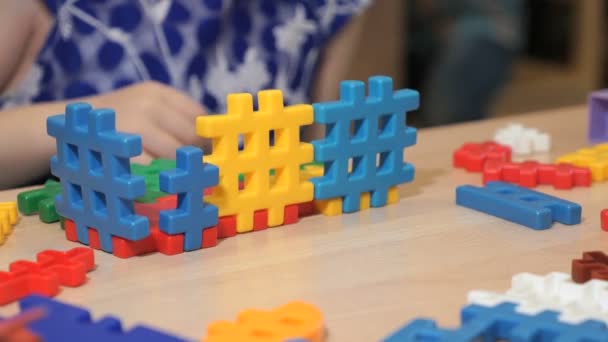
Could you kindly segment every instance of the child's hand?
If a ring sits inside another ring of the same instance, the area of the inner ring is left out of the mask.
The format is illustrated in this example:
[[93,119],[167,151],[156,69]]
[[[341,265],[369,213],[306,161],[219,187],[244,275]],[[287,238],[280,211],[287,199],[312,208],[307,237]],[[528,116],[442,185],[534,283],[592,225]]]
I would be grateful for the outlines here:
[[142,155],[133,159],[135,163],[148,163],[151,159],[161,157],[175,159],[175,150],[179,147],[186,145],[192,145],[202,147],[202,139],[195,134],[195,118],[205,113],[204,108],[197,102],[175,88],[156,82],[148,81],[120,89],[106,94],[96,96],[84,100],[91,103],[94,108],[112,108],[116,111],[117,131],[141,134],[144,151]]

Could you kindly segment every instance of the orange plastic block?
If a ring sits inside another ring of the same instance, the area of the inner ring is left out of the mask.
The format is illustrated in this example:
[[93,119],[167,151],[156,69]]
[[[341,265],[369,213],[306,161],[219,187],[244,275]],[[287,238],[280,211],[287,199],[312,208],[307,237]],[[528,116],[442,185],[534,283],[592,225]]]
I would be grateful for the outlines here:
[[7,237],[12,231],[13,227],[16,223],[18,219],[17,202],[0,202],[0,246],[5,242]]
[[[284,107],[282,93],[278,90],[266,90],[258,93],[259,111],[253,111],[253,99],[251,94],[232,94],[227,97],[227,114],[201,116],[197,118],[196,131],[199,136],[212,139],[212,153],[205,159],[210,163],[216,165],[220,169],[219,182],[207,200],[218,207],[220,217],[235,216],[237,233],[251,231],[256,227],[261,227],[262,217],[254,213],[267,209],[267,226],[277,226],[285,223],[285,207],[294,204],[304,203],[313,200],[313,186],[311,182],[301,179],[300,166],[313,160],[313,148],[311,144],[300,142],[300,130],[303,125],[313,124],[313,110],[311,105],[297,105]],[[244,137],[244,148],[239,152],[238,136]],[[244,189],[239,189],[239,174],[244,174]],[[275,136],[274,145],[271,145],[269,137],[271,130]],[[274,177],[270,177],[270,170],[274,170]]]
[[295,301],[271,311],[265,311],[252,309],[241,312],[238,316],[236,322],[219,321],[208,325],[207,336],[200,341],[202,342],[282,342],[289,339],[302,338],[312,342],[321,342],[324,338],[324,326],[322,314],[316,307],[301,301]]

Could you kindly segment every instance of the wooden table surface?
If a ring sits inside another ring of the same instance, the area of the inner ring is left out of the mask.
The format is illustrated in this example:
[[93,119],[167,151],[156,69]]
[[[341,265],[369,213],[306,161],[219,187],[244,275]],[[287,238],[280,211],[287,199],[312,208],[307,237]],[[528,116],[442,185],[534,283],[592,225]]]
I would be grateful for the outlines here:
[[[405,151],[406,159],[416,165],[415,182],[400,187],[401,201],[395,205],[337,217],[314,216],[302,219],[298,224],[242,235],[222,241],[217,247],[169,257],[157,254],[123,260],[99,251],[95,252],[97,269],[90,273],[88,283],[78,288],[64,288],[57,299],[89,307],[96,318],[110,313],[120,317],[128,328],[136,323],[145,323],[191,339],[201,339],[209,322],[222,319],[233,320],[239,311],[248,308],[272,308],[296,299],[304,300],[318,306],[324,314],[330,334],[329,341],[377,341],[413,318],[423,316],[435,318],[443,325],[456,325],[468,291],[475,289],[505,291],[513,274],[521,272],[544,274],[554,271],[569,272],[570,262],[586,250],[604,249],[608,244],[608,234],[600,230],[599,211],[608,206],[607,183],[571,190],[555,190],[550,186],[541,186],[539,190],[583,205],[583,223],[575,226],[554,225],[551,230],[537,231],[455,205],[455,187],[464,184],[481,184],[481,175],[452,169],[451,153],[464,142],[476,142],[491,139],[496,129],[510,122],[519,122],[550,133],[553,139],[552,153],[532,156],[540,161],[552,161],[556,156],[586,146],[587,116],[584,106],[553,111],[424,130],[420,130],[417,145]],[[11,261],[18,259],[32,259],[37,252],[46,249],[66,250],[80,245],[66,240],[58,224],[45,225],[35,217],[23,217],[0,250],[0,269],[6,269]],[[15,201],[19,190],[0,192],[0,201]],[[18,307],[14,304],[0,309],[0,316],[15,313]]]

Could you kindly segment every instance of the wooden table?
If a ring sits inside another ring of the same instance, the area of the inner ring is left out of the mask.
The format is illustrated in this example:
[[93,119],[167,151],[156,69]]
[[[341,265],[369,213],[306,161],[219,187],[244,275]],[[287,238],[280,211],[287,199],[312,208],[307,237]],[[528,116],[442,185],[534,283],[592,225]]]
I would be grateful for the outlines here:
[[[551,154],[532,156],[540,161],[552,161],[556,156],[586,146],[586,109],[581,107],[560,110],[419,131],[418,145],[405,151],[406,159],[416,165],[416,181],[400,187],[401,201],[395,205],[337,217],[316,216],[303,219],[297,224],[238,236],[221,242],[217,247],[169,257],[157,254],[123,260],[96,250],[97,269],[89,274],[89,283],[76,289],[64,288],[57,299],[90,307],[96,318],[108,314],[118,315],[128,327],[136,323],[146,323],[192,339],[202,338],[209,322],[221,319],[233,320],[238,312],[246,308],[272,308],[298,298],[317,305],[324,313],[331,341],[377,341],[413,318],[423,316],[435,318],[443,325],[458,324],[460,307],[465,304],[467,291],[475,289],[506,290],[514,274],[521,272],[544,274],[554,271],[569,272],[570,262],[586,250],[604,249],[608,244],[608,234],[600,230],[599,211],[608,205],[607,184],[597,184],[592,187],[558,191],[543,185],[540,190],[583,205],[583,223],[575,226],[554,225],[551,230],[537,231],[455,205],[455,187],[462,184],[481,184],[481,176],[451,168],[451,153],[464,142],[490,139],[496,129],[510,122],[518,122],[549,132],[554,140]],[[46,249],[65,250],[79,245],[66,240],[58,224],[45,225],[35,217],[23,217],[4,246],[0,247],[0,269],[6,269],[11,261],[18,259],[32,259],[37,252]],[[19,190],[0,192],[0,201],[14,201]],[[0,309],[1,316],[18,311],[15,304]]]

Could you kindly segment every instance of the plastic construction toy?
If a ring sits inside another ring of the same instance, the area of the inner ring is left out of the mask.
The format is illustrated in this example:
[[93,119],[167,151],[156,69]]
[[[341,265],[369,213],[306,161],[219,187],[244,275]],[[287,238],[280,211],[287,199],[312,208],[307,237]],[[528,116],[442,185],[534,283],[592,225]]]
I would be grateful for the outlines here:
[[[177,166],[176,170],[164,171],[160,174],[160,189],[164,192],[178,195],[177,206],[175,210],[161,212],[159,226],[162,231],[171,235],[184,234],[184,251],[200,249],[204,243],[202,231],[209,228],[215,229],[218,222],[218,207],[203,202],[203,191],[218,184],[218,168],[213,165],[202,163],[203,153],[201,149],[190,146],[180,148],[176,152]],[[214,245],[217,241],[217,237],[214,237]]]
[[590,141],[595,143],[608,141],[608,89],[603,89],[591,93],[588,99],[589,117],[589,124],[588,137]]
[[524,155],[534,153],[547,152],[550,150],[551,142],[550,136],[546,133],[542,133],[533,128],[527,128],[520,124],[510,124],[507,127],[497,130],[494,137],[494,141],[503,145],[509,146],[515,155]]
[[[212,139],[212,153],[206,158],[208,162],[219,167],[219,183],[207,200],[218,207],[220,217],[236,216],[236,228],[238,232],[254,231],[255,212],[267,211],[267,226],[277,226],[288,223],[285,219],[286,210],[297,211],[287,215],[297,220],[298,204],[313,200],[313,185],[300,179],[300,165],[313,161],[313,145],[300,142],[300,128],[313,123],[313,111],[311,105],[297,105],[284,107],[282,93],[278,90],[266,90],[258,93],[259,111],[253,111],[253,99],[251,94],[230,94],[227,99],[227,114],[202,116],[198,117],[196,123],[196,131],[199,136]],[[239,174],[245,174],[244,188],[239,189]],[[244,138],[243,150],[239,150],[238,138],[241,134]],[[272,130],[275,134],[274,146],[270,144],[269,134]],[[270,170],[275,170],[275,175],[271,181]]]
[[567,163],[582,167],[586,167],[590,169],[594,181],[603,181],[608,179],[608,144],[600,144],[590,148],[584,148],[572,153],[564,155],[558,158],[556,162],[559,163]]
[[290,340],[303,339],[310,342],[320,342],[324,340],[325,331],[322,314],[315,306],[299,301],[295,301],[270,311],[265,311],[250,309],[239,313],[236,322],[220,321],[210,324],[207,331],[207,335],[200,342],[284,342]]
[[453,168],[462,168],[470,172],[482,172],[487,161],[492,161],[511,162],[511,148],[507,146],[488,141],[489,142],[477,143],[466,143],[453,153]]
[[461,327],[454,329],[447,329],[439,328],[433,320],[419,319],[413,321],[391,336],[384,340],[384,342],[462,342],[485,341],[507,341],[530,342],[541,341],[552,342],[564,341],[577,342],[599,342],[608,340],[608,331],[604,323],[597,321],[587,321],[577,325],[560,322],[558,318],[559,313],[552,311],[545,311],[535,315],[517,313],[515,304],[509,303],[503,303],[493,307],[487,307],[472,305],[463,308],[461,312]]
[[0,246],[4,243],[8,235],[12,233],[13,227],[17,222],[18,220],[17,204],[14,202],[0,202]]
[[504,182],[488,182],[485,187],[477,187],[469,185],[459,186],[456,190],[456,204],[508,220],[528,227],[537,230],[547,229],[551,227],[553,220],[568,225],[573,225],[581,222],[581,206],[572,202]]
[[601,222],[601,226],[604,231],[608,231],[608,209],[605,209],[601,211],[600,218]]
[[572,264],[571,273],[573,281],[577,283],[584,283],[592,279],[608,280],[608,255],[600,251],[589,251],[583,253],[582,259],[573,259]]
[[133,175],[139,176],[143,176],[146,184],[146,191],[143,196],[135,199],[135,203],[154,203],[159,198],[167,196],[167,193],[160,190],[160,185],[159,176],[162,171],[166,171],[171,169],[175,169],[177,161],[169,159],[155,159],[148,165],[133,163],[131,165],[131,171]]
[[19,193],[17,198],[18,208],[23,215],[29,215],[38,214],[41,221],[47,223],[51,223],[59,221],[60,217],[57,213],[55,207],[55,197],[61,193],[61,185],[59,182],[52,180],[47,180],[42,188],[27,191]]
[[22,312],[38,308],[42,309],[45,313],[42,317],[27,324],[28,328],[46,342],[80,342],[84,341],[91,342],[186,342],[186,339],[174,336],[156,329],[141,325],[136,326],[127,331],[123,329],[120,320],[111,316],[105,317],[93,323],[89,310],[44,297],[32,295],[21,300],[19,305]]
[[523,314],[534,315],[547,310],[559,312],[559,321],[574,324],[582,323],[587,320],[595,320],[608,323],[608,309],[606,305],[608,298],[608,282],[600,280],[593,280],[583,284],[574,283],[569,274],[556,272],[542,276],[526,273],[517,274],[512,279],[511,288],[504,293],[500,293],[485,291],[471,291],[468,295],[469,304],[474,304],[492,307],[505,302],[517,304],[516,311]]
[[11,263],[8,272],[0,272],[0,305],[5,305],[31,294],[38,294],[48,296],[54,296],[59,292],[60,286],[76,287],[86,283],[86,273],[94,269],[95,265],[93,250],[83,247],[78,247],[65,252],[50,250],[46,250],[37,254],[37,262],[31,262],[22,260]]
[[541,164],[535,161],[526,161],[521,163],[505,162],[494,160],[485,162],[483,173],[483,180],[484,184],[490,181],[502,181],[517,184],[524,187],[533,188],[539,185],[548,184],[557,189],[570,189],[575,186],[588,187],[591,185],[591,171],[587,168],[578,167],[567,164]]
[[62,194],[58,196],[55,203],[58,214],[75,223],[77,240],[85,244],[89,244],[88,228],[96,229],[103,251],[112,252],[112,237],[116,236],[132,241],[144,239],[151,234],[147,218],[135,215],[133,200],[145,194],[145,185],[143,177],[131,176],[129,159],[140,154],[142,150],[141,136],[115,132],[115,113],[108,109],[93,110],[89,104],[75,103],[67,106],[65,115],[50,116],[47,120],[47,133],[57,139],[57,155],[51,158],[51,172],[61,180]]
[[[393,80],[389,77],[378,76],[369,78],[369,90],[367,98],[365,83],[360,81],[343,81],[340,87],[340,101],[314,104],[315,123],[326,125],[326,139],[313,141],[315,160],[324,163],[324,176],[311,179],[315,189],[315,200],[326,200],[321,206],[321,212],[330,215],[355,212],[368,207],[380,207],[397,200],[396,186],[414,180],[414,165],[403,162],[403,153],[405,148],[415,145],[417,133],[415,128],[406,126],[406,112],[417,109],[419,105],[419,92],[408,89],[393,91]],[[349,132],[352,124],[353,130]]]

